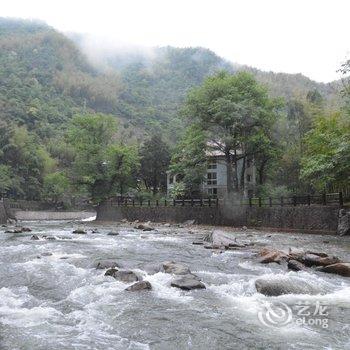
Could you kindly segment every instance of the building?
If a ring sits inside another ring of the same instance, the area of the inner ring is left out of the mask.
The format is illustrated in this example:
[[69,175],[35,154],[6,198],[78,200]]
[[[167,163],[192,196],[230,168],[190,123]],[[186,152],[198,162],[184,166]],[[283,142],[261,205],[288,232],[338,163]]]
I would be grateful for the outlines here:
[[[223,198],[227,195],[227,168],[224,153],[218,150],[208,151],[207,154],[208,161],[206,175],[201,187],[201,192],[204,197]],[[256,184],[256,169],[254,165],[254,161],[249,158],[246,162],[244,188],[244,197],[250,197],[254,195]],[[168,196],[176,183],[181,181],[182,177],[181,174],[172,174],[168,170],[167,175],[167,192]],[[238,181],[240,186],[243,163],[243,159],[238,160]]]

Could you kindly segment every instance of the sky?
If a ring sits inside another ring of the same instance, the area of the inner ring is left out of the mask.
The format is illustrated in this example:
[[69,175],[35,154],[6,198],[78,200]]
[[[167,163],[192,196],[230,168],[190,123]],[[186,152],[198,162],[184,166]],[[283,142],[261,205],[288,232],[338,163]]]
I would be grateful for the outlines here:
[[344,60],[350,57],[350,0],[128,0],[0,0],[0,17],[10,17],[40,19],[62,32],[75,32],[93,35],[98,40],[121,46],[129,45],[144,47],[162,46],[169,45],[178,47],[199,46],[209,48],[224,58],[235,63],[244,64],[268,71],[294,73],[301,73],[317,81],[328,82],[340,78],[340,73],[336,72]]

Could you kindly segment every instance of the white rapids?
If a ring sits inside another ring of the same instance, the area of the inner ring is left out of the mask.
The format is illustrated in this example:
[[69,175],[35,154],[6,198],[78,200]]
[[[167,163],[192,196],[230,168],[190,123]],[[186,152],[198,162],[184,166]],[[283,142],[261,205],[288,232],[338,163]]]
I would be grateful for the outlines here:
[[[255,242],[258,246],[219,253],[191,243],[201,239],[211,228],[205,227],[186,228],[157,226],[158,231],[142,232],[124,224],[97,224],[89,218],[78,226],[86,228],[87,234],[77,235],[71,234],[78,224],[63,222],[32,222],[23,224],[32,228],[33,232],[20,234],[0,233],[0,350],[7,350],[136,349],[255,349],[350,349],[350,279],[311,270],[303,272],[288,272],[285,266],[273,264],[265,265],[259,264],[254,254],[259,247],[266,245],[279,249],[304,248],[336,255],[350,262],[350,237],[304,235],[232,230],[237,239]],[[305,322],[301,324],[297,322],[298,315],[294,313],[289,323],[283,326],[264,323],[258,315],[279,303],[292,310],[296,305],[327,305],[327,327]],[[146,266],[170,260],[185,264],[202,280],[207,289],[184,291],[170,286],[172,275],[162,272],[151,272]],[[124,290],[131,284],[118,281],[95,268],[96,262],[102,259],[113,259],[124,269],[132,270],[152,285],[152,290],[132,293]],[[275,297],[266,297],[256,291],[255,282],[259,278],[284,281],[292,278],[316,288],[320,292],[315,294],[288,294]],[[33,234],[39,235],[39,240],[30,240]],[[111,231],[118,231],[120,235],[107,235]],[[45,235],[56,239],[44,239]]]

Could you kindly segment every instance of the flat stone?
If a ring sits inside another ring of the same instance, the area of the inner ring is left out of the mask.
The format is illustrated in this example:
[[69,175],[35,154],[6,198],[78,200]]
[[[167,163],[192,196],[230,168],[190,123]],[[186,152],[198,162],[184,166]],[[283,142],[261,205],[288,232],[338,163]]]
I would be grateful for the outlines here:
[[166,261],[168,262],[163,262],[162,265],[165,273],[169,273],[177,275],[183,275],[188,274],[190,273],[190,269],[185,265],[173,262],[174,261]]
[[194,245],[202,245],[205,243],[202,241],[195,241],[191,243]]
[[183,290],[204,289],[206,289],[205,285],[201,282],[197,276],[191,274],[187,274],[179,278],[177,278],[172,281],[171,282],[171,286],[174,287],[179,288]]
[[54,236],[45,236],[45,239],[48,240],[56,240],[58,239]]
[[283,252],[276,250],[264,249],[260,251],[260,255],[261,257],[259,261],[261,263],[265,264],[272,263],[276,263],[280,264],[283,260],[287,260],[288,258],[287,254],[286,254]]
[[116,269],[110,269],[106,271],[105,275],[107,276],[111,276],[120,281],[127,283],[135,282],[139,281],[139,277],[132,271],[125,270],[121,271]]
[[340,262],[340,259],[336,257],[320,257],[319,255],[311,254],[305,254],[301,260],[305,265],[309,267],[316,266],[325,266],[335,264]]
[[337,263],[335,264],[334,264],[318,268],[318,270],[322,272],[331,273],[346,277],[350,277],[350,263]]
[[125,289],[127,291],[132,291],[132,292],[136,291],[147,290],[151,290],[152,288],[151,283],[147,281],[139,281]]
[[138,229],[144,231],[153,231],[154,229],[155,228],[151,227],[147,224],[140,224],[138,225],[133,228]]
[[81,229],[77,229],[72,232],[74,234],[87,234],[87,232],[85,230]]
[[118,263],[116,261],[112,260],[99,260],[96,265],[96,269],[107,269],[119,267]]
[[119,232],[118,232],[110,231],[112,232],[108,232],[107,235],[114,236],[120,235],[119,234]]

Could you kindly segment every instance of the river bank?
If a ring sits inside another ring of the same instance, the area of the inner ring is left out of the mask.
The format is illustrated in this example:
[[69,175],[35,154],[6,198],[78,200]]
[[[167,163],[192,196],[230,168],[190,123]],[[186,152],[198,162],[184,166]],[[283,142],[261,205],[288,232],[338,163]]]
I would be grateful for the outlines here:
[[[32,232],[15,234],[0,232],[1,251],[0,278],[0,310],[2,326],[1,348],[5,350],[19,348],[54,350],[61,349],[229,349],[237,347],[241,349],[345,349],[350,346],[348,337],[350,318],[350,278],[320,272],[312,269],[300,272],[290,271],[282,264],[261,264],[256,252],[265,246],[280,250],[308,249],[334,255],[346,261],[350,260],[350,238],[331,235],[291,234],[227,228],[225,232],[233,236],[240,243],[255,243],[243,249],[231,250],[205,249],[203,245],[192,244],[212,233],[213,227],[197,226],[147,224],[156,230],[145,231],[133,228],[138,223],[52,222],[26,222],[20,223],[31,228]],[[262,323],[258,316],[265,310],[266,303],[271,305],[280,301],[292,308],[300,302],[307,302],[315,305],[320,302],[328,304],[329,325],[327,329],[315,325],[291,323],[282,327],[271,327]],[[256,281],[262,278],[272,279],[295,278],[319,288],[319,294],[288,294],[269,298],[256,290]],[[156,272],[155,266],[167,261],[173,261],[187,266],[205,285],[205,289],[186,291],[170,286],[175,275],[162,271]],[[130,270],[152,285],[152,290],[133,292],[124,291],[133,283],[125,283],[105,274],[107,269],[96,269],[97,264],[104,260],[115,261],[122,270]],[[72,234],[73,230],[83,230],[84,234]],[[38,240],[30,239],[37,234]]]

